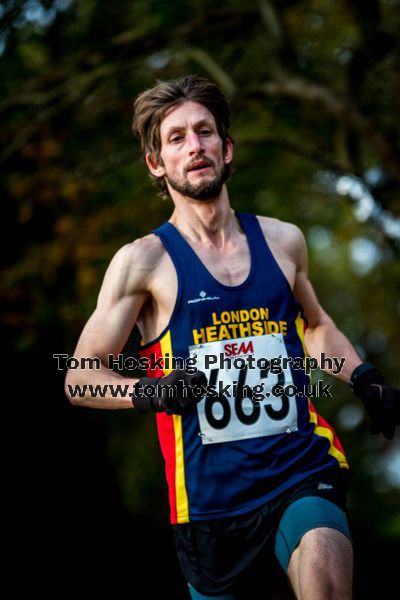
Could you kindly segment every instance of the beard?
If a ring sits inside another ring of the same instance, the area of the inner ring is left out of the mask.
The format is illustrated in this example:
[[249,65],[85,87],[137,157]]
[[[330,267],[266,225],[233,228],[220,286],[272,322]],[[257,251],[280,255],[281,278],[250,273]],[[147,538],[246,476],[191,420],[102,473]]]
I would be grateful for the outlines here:
[[230,176],[231,170],[231,165],[224,163],[222,167],[218,170],[213,178],[206,181],[201,181],[197,184],[193,184],[187,181],[179,181],[165,174],[165,179],[171,187],[173,189],[183,195],[192,199],[204,201],[213,199],[219,196],[223,186]]

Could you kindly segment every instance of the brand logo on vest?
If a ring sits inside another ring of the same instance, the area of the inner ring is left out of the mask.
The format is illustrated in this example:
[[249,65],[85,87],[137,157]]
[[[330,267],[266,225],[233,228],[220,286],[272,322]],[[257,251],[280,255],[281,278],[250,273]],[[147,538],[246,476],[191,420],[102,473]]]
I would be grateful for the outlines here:
[[320,482],[319,481],[317,488],[319,490],[328,490],[333,489],[333,487],[332,485]]
[[206,292],[203,290],[202,289],[199,293],[199,298],[190,299],[186,302],[189,304],[190,303],[195,303],[208,300],[216,300],[220,299],[220,297],[214,296],[207,296],[207,292]]

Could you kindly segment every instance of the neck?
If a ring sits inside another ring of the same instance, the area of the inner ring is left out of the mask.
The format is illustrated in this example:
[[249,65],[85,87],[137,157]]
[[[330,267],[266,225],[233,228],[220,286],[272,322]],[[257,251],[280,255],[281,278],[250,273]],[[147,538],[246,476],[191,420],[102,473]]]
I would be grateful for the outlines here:
[[212,243],[218,246],[223,246],[226,241],[234,236],[241,229],[230,204],[226,186],[224,186],[218,198],[208,201],[200,201],[182,197],[174,198],[175,208],[169,220],[184,236],[196,242]]

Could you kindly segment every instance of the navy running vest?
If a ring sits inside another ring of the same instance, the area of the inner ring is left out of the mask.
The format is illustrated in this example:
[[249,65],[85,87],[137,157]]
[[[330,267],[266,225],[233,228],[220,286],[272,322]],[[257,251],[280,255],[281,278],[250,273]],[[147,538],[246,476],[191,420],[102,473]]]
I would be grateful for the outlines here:
[[[251,267],[245,282],[236,286],[223,285],[209,272],[188,243],[173,225],[167,222],[155,230],[174,264],[178,279],[178,292],[172,316],[167,326],[157,338],[140,348],[140,356],[164,357],[164,369],[148,370],[148,376],[166,375],[171,371],[172,357],[188,359],[208,376],[209,392],[198,404],[193,413],[184,416],[156,414],[160,444],[165,461],[172,523],[182,523],[242,514],[263,504],[308,476],[335,466],[349,468],[342,447],[334,431],[316,412],[306,394],[309,379],[303,368],[295,368],[290,359],[304,359],[306,353],[303,340],[306,326],[301,307],[270,250],[256,216],[244,213],[235,213],[246,235],[251,257]],[[277,383],[290,393],[277,397],[271,392]],[[285,358],[287,367],[278,372]],[[255,397],[248,396],[252,389]]]

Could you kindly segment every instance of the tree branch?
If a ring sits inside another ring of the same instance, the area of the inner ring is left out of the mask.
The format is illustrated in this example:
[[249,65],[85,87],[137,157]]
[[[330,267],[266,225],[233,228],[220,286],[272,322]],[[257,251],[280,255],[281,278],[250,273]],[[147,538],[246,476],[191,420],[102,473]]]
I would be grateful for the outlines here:
[[244,146],[259,147],[272,146],[283,150],[304,158],[317,166],[338,174],[347,174],[349,171],[349,165],[345,162],[336,161],[328,158],[325,151],[318,148],[305,147],[304,144],[276,136],[268,135],[256,138],[235,136],[238,146],[242,147]]
[[301,78],[289,76],[278,81],[266,82],[260,86],[261,92],[270,97],[288,96],[319,105],[325,112],[339,120],[344,121],[349,128],[366,137],[376,149],[383,160],[387,171],[394,180],[400,182],[400,160],[389,140],[349,99],[343,98],[330,89],[320,84],[312,83]]
[[178,53],[179,58],[184,57],[193,59],[201,65],[217,83],[221,86],[228,97],[233,97],[237,89],[236,85],[232,79],[224,69],[205,51],[199,48],[192,47],[190,48],[186,48]]

